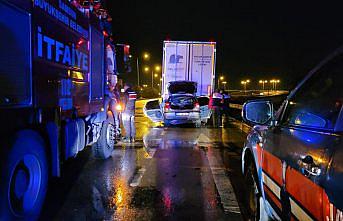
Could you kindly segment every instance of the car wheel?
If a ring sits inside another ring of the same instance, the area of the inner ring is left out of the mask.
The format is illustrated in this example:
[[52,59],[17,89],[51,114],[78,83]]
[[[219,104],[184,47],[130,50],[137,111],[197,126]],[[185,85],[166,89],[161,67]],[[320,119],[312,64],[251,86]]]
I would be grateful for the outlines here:
[[37,220],[39,216],[45,197],[47,191],[48,177],[48,166],[44,143],[43,139],[35,132],[27,130],[18,133],[7,154],[1,159],[4,163],[1,171],[0,194],[0,220]]
[[256,169],[252,163],[250,163],[247,168],[245,175],[245,182],[247,185],[246,198],[248,213],[248,219],[254,221],[256,221],[260,220],[260,201],[261,195],[257,185]]
[[93,154],[94,157],[100,159],[106,159],[110,157],[112,153],[114,148],[114,144],[116,143],[116,134],[115,127],[111,118],[110,118],[103,122],[103,124],[101,130],[100,136],[97,142],[92,146]]

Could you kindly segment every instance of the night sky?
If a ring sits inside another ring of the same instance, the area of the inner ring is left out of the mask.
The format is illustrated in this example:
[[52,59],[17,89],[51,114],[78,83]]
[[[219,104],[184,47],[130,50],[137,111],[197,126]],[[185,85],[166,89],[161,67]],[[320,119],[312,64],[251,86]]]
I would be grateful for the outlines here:
[[[259,79],[279,78],[282,82],[281,87],[289,89],[298,81],[317,63],[336,48],[343,45],[343,6],[324,3],[319,4],[312,1],[301,1],[282,3],[278,1],[246,1],[214,0],[206,2],[185,0],[163,1],[159,0],[151,1],[133,1],[129,0],[119,1],[109,0],[108,7],[113,19],[113,27],[114,39],[119,43],[127,43],[131,45],[131,52],[134,57],[146,50],[152,55],[152,64],[161,63],[162,57],[162,42],[166,39],[174,40],[207,41],[213,40],[217,42],[217,61],[216,70],[217,74],[224,74],[229,83],[231,89],[241,87],[240,81],[246,79],[252,80],[251,87],[259,87],[257,83]],[[135,81],[136,74],[135,62],[133,62],[133,70],[131,80]]]

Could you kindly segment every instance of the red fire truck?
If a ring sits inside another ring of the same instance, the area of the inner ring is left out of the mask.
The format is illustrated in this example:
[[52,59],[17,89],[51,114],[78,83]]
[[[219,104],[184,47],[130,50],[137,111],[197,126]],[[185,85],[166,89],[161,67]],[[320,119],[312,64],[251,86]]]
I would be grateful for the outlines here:
[[106,95],[107,80],[106,75],[106,41],[98,18],[91,14],[86,16],[66,0],[2,0],[0,5],[0,118],[2,125],[0,132],[1,136],[0,151],[0,220],[11,220],[16,219],[33,220],[38,218],[47,190],[47,185],[49,177],[59,177],[61,173],[61,166],[68,158],[73,158],[87,146],[92,146],[94,155],[99,158],[109,158],[115,141],[113,115],[108,106],[109,101]]

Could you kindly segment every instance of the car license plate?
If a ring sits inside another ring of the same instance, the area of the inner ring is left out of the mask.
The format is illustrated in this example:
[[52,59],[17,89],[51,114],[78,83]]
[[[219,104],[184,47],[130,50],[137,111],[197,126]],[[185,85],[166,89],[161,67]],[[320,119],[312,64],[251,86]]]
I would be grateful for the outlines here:
[[188,116],[190,114],[188,113],[176,113],[176,116]]

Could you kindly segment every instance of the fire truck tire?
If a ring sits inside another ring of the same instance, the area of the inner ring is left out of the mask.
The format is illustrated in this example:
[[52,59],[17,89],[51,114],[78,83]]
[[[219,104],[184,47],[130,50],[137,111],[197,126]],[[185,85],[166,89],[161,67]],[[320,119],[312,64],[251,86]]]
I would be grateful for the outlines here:
[[260,191],[257,185],[258,185],[257,178],[256,170],[254,164],[250,161],[246,168],[246,170],[244,176],[245,182],[247,185],[246,197],[247,203],[248,214],[248,219],[254,221],[259,221],[260,219],[260,200],[261,196]]
[[92,146],[93,154],[94,157],[100,159],[106,159],[110,157],[112,153],[114,148],[114,144],[116,143],[115,127],[114,125],[113,118],[109,118],[105,121],[104,121],[101,129],[100,136],[97,142]]
[[5,156],[0,160],[4,162],[1,172],[0,193],[0,220],[37,220],[41,211],[47,190],[48,178],[48,166],[44,142],[42,138],[36,132],[28,130],[23,130],[16,134],[15,139],[11,143],[11,147]]

